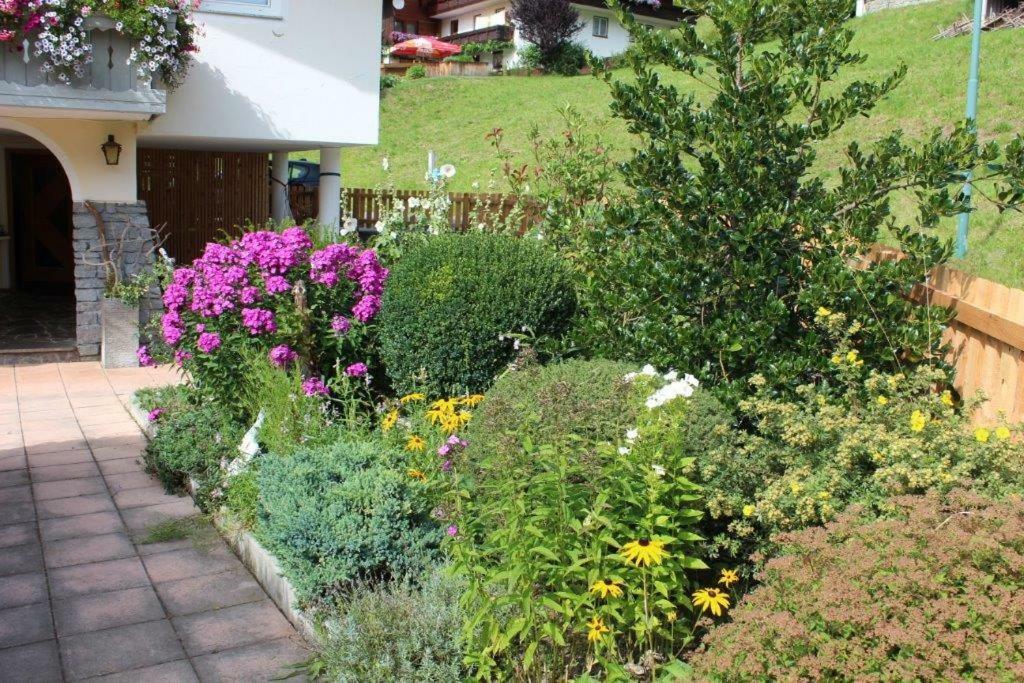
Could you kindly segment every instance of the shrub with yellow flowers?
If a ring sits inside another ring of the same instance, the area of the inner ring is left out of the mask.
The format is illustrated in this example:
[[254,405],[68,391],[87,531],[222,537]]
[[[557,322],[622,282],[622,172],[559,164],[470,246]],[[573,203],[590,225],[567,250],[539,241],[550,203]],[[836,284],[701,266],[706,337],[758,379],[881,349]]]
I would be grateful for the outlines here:
[[[470,481],[459,497],[460,528],[450,547],[456,569],[469,581],[463,607],[470,616],[464,634],[468,644],[467,660],[482,679],[552,680],[586,675],[611,679],[677,677],[683,674],[678,655],[693,642],[695,622],[703,610],[694,608],[695,575],[708,569],[699,555],[700,490],[686,476],[693,459],[677,451],[631,448],[632,430],[615,443],[575,443],[572,439],[553,445],[522,444],[530,466],[520,470],[521,476],[485,477]],[[690,401],[698,382],[674,373],[665,378],[647,368],[628,376],[648,398],[642,412],[657,413],[666,405]],[[711,598],[717,610],[722,598]]]
[[968,486],[997,498],[1024,484],[1024,446],[1018,438],[1020,426],[1003,423],[977,426],[970,421],[982,398],[978,396],[962,402],[944,385],[945,372],[924,365],[896,374],[882,374],[863,367],[849,351],[839,357],[845,368],[837,382],[798,387],[794,397],[780,397],[759,377],[751,378],[752,396],[740,402],[735,421],[753,428],[741,429],[724,425],[707,429],[699,439],[673,437],[693,431],[692,417],[681,412],[674,428],[664,430],[659,442],[701,451],[688,475],[705,488],[708,517],[703,528],[709,539],[708,557],[743,560],[753,551],[771,551],[771,534],[828,522],[851,503],[862,503],[878,513],[890,513],[892,496]]

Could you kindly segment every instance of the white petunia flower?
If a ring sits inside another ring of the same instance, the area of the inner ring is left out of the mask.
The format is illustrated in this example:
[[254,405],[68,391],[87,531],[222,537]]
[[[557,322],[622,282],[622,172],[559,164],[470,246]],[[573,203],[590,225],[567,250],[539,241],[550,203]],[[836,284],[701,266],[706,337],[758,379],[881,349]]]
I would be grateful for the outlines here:
[[664,477],[666,473],[666,469],[662,466],[657,464],[653,464],[652,467],[653,470],[658,477]]
[[628,441],[632,442],[638,438],[639,432],[637,428],[634,428],[627,430],[625,435]]

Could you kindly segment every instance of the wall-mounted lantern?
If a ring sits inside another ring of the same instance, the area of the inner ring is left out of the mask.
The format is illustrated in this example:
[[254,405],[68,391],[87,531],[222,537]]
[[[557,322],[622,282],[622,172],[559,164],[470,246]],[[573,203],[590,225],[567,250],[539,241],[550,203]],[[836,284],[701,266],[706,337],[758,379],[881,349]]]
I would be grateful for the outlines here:
[[122,147],[122,145],[116,142],[114,135],[111,134],[105,143],[101,145],[101,149],[104,155],[106,162],[106,164],[111,166],[118,165]]

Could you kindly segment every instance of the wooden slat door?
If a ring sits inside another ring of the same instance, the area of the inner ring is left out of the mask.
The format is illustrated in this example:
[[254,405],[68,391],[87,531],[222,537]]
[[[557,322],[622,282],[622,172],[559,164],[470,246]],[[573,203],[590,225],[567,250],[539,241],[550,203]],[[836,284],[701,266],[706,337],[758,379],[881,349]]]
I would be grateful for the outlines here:
[[9,155],[12,230],[16,244],[16,272],[19,285],[26,288],[56,288],[70,287],[74,281],[74,264],[71,190],[66,176],[59,162],[51,153],[43,151],[12,151]]

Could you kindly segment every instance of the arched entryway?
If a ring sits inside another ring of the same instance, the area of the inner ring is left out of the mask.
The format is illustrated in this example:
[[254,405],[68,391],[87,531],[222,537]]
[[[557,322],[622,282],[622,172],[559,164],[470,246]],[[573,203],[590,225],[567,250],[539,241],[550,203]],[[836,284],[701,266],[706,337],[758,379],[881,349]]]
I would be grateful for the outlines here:
[[71,186],[60,160],[45,146],[34,138],[13,130],[0,130],[0,246],[0,363],[19,360],[26,354],[42,352],[76,354],[75,261],[73,243],[73,203]]

